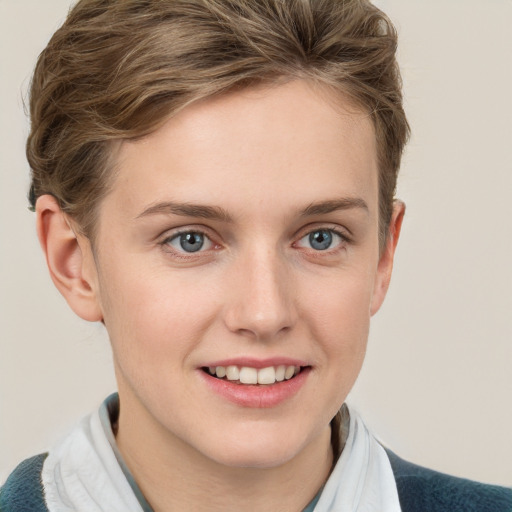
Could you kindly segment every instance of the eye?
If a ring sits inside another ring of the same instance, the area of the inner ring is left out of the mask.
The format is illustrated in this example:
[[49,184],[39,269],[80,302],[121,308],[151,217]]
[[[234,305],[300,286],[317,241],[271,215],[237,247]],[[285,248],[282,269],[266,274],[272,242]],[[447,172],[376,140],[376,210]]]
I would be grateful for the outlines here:
[[210,249],[213,245],[212,241],[203,233],[195,231],[188,231],[179,233],[169,238],[165,243],[174,249],[180,252],[193,253],[197,252],[203,249],[204,250]]
[[344,238],[332,229],[319,229],[312,231],[300,239],[298,243],[299,246],[311,248],[316,251],[323,251],[337,247],[343,242]]

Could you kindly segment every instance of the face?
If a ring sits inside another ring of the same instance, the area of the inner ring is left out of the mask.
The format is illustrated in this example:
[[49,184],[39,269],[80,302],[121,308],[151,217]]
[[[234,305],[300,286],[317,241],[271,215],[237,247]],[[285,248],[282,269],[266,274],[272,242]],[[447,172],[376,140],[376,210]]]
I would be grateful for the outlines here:
[[117,158],[119,173],[112,191],[101,204],[93,270],[96,298],[112,343],[121,400],[120,430],[136,432],[229,466],[273,467],[294,458],[328,431],[329,423],[353,385],[363,362],[371,314],[377,310],[383,298],[381,282],[385,273],[379,264],[378,195],[375,137],[371,121],[347,101],[299,80],[280,86],[247,90],[193,104],[145,139],[122,144]]

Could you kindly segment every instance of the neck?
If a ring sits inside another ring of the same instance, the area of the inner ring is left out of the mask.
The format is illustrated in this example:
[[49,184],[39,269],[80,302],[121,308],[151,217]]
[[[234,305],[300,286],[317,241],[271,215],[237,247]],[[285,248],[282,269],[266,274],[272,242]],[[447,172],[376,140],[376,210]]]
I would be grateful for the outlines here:
[[[214,461],[171,434],[141,411],[136,411],[136,417],[131,405],[123,401],[120,414],[116,439],[120,452],[147,500],[156,512],[165,512],[173,510],[193,510],[199,512],[211,512],[231,510],[243,510],[247,512],[266,510],[285,512],[299,512],[303,510],[326,481],[332,465],[331,433],[329,425],[289,461],[277,466],[268,468],[232,467]],[[130,418],[137,417],[143,421],[133,422],[126,418],[126,411],[130,411]]]

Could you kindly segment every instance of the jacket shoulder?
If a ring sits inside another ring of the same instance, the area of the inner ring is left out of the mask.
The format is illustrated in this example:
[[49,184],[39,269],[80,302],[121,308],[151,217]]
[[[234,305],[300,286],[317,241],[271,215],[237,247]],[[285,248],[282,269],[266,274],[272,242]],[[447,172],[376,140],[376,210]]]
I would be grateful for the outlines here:
[[8,478],[5,483],[0,489],[0,512],[48,512],[45,502],[41,473],[44,462],[48,454],[44,453],[25,460],[18,465]]
[[396,482],[401,506],[404,512],[512,512],[512,489],[493,485],[489,485],[451,476],[415,465],[402,459],[392,452],[386,449],[392,467]]

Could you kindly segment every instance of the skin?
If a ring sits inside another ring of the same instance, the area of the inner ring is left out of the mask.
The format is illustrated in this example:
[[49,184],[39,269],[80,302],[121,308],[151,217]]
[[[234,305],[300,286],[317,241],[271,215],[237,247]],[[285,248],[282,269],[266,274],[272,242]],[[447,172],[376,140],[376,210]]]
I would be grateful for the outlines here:
[[[94,251],[49,195],[39,198],[37,205],[39,235],[53,280],[76,313],[87,320],[104,322],[112,343],[121,404],[117,443],[140,487],[156,511],[175,510],[303,510],[327,478],[332,461],[329,423],[355,382],[364,358],[371,316],[379,309],[387,290],[404,207],[396,203],[385,248],[379,251],[378,226],[378,174],[375,136],[371,120],[345,98],[301,80],[270,88],[249,89],[193,104],[143,140],[122,143],[117,155],[118,177],[111,193],[101,203]],[[201,368],[209,362],[235,357],[267,358],[290,357],[305,362],[311,370],[297,393],[272,408],[244,407],[233,403],[207,387]],[[203,249],[190,254],[182,249],[177,232],[205,234]],[[332,233],[332,245],[323,251],[312,246],[309,233]],[[210,207],[190,211],[190,204]]]

